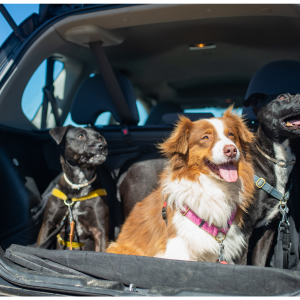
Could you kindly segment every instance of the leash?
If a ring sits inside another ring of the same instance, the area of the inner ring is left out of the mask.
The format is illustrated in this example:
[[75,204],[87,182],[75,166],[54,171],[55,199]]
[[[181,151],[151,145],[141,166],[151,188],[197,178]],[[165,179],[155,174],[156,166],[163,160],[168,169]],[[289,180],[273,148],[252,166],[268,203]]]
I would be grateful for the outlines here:
[[75,184],[70,181],[67,177],[65,173],[63,175],[66,182],[70,185],[72,189],[79,190],[84,187],[86,187],[95,181],[97,177],[97,175],[96,173],[92,180],[89,181],[85,183],[81,184]]
[[[254,174],[254,180],[256,187],[263,190],[269,194],[274,198],[279,201],[279,207],[278,205],[279,210],[282,215],[282,219],[279,223],[278,230],[277,244],[276,246],[278,255],[275,261],[275,267],[279,268],[288,269],[289,264],[288,259],[288,255],[290,251],[291,247],[290,230],[290,224],[288,220],[288,216],[287,215],[289,211],[287,203],[288,199],[289,201],[290,194],[292,187],[292,181],[290,184],[289,188],[287,192],[283,194],[281,193],[268,183],[267,183],[265,179]],[[269,224],[270,223],[266,223],[265,226]],[[282,255],[278,254],[282,253]]]
[[[206,220],[200,218],[197,214],[186,205],[185,205],[183,210],[179,210],[181,214],[186,217],[196,225],[214,237],[215,239],[219,244],[219,256],[217,260],[217,262],[223,264],[227,264],[227,263],[224,258],[224,246],[223,241],[224,241],[229,230],[232,224],[236,214],[236,210],[232,212],[230,219],[227,222],[227,227],[226,229],[222,228],[221,229],[212,224],[210,226]],[[166,212],[167,200],[166,202],[165,200],[162,210],[162,216],[166,223],[167,225]],[[222,238],[218,238],[217,236],[220,232],[224,235],[223,236]]]

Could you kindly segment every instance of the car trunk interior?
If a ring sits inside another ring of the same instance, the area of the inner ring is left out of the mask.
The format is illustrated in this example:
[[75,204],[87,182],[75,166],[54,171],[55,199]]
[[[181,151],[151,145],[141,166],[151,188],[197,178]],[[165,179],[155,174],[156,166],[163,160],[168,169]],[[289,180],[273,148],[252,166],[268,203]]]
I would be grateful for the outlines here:
[[[27,288],[71,293],[74,285],[73,293],[77,295],[132,295],[129,286],[131,282],[138,286],[136,295],[184,295],[231,294],[233,287],[229,282],[223,286],[219,283],[215,290],[199,283],[204,280],[209,286],[209,278],[225,278],[228,271],[214,274],[212,264],[203,263],[212,273],[211,277],[196,276],[198,268],[193,262],[174,262],[166,260],[162,263],[153,258],[124,258],[103,253],[88,253],[85,264],[91,268],[90,272],[85,268],[83,254],[49,250],[40,250],[34,248],[42,220],[47,198],[53,185],[48,186],[62,172],[56,145],[49,134],[49,129],[39,130],[26,117],[21,108],[22,95],[30,78],[39,65],[50,56],[64,63],[67,72],[66,87],[60,120],[64,121],[71,108],[72,102],[79,86],[92,73],[98,74],[99,70],[87,43],[103,37],[105,52],[114,71],[119,72],[130,80],[137,98],[142,99],[149,108],[161,102],[171,102],[185,109],[213,107],[225,108],[232,104],[237,108],[241,107],[250,79],[257,70],[269,62],[286,59],[299,61],[300,7],[296,5],[275,4],[211,5],[183,5],[138,5],[69,16],[54,24],[30,42],[30,48],[18,60],[18,64],[0,91],[0,157],[1,165],[0,174],[1,186],[0,223],[0,243],[3,250],[0,254],[0,263],[7,272],[1,274],[11,282]],[[110,154],[106,163],[100,166],[98,172],[108,193],[110,216],[110,240],[114,240],[125,219],[122,200],[118,196],[118,183],[122,175],[138,159],[155,159],[160,157],[156,145],[167,137],[173,129],[174,125],[161,123],[157,125],[128,126],[132,141],[128,143],[119,124],[95,127],[105,136]],[[300,275],[290,284],[288,271],[281,271],[281,286],[268,291],[262,287],[255,290],[245,286],[238,289],[236,295],[273,295],[291,293],[296,290]],[[252,267],[248,273],[249,278],[255,279],[257,272],[263,273],[260,277],[277,276],[275,271]],[[216,45],[213,49],[189,50],[190,46],[202,43]],[[225,266],[242,279],[244,270],[241,266]],[[4,251],[13,244],[21,245],[5,255],[11,260],[4,259]],[[158,283],[170,274],[164,270],[170,270],[174,273],[166,283]],[[184,282],[176,287],[172,282],[180,279]],[[123,271],[118,279],[113,272]],[[141,271],[145,265],[152,267],[146,271]],[[197,284],[188,284],[189,280],[197,280]],[[93,263],[98,269],[98,274],[92,267]],[[163,274],[155,279],[156,273]],[[150,277],[142,280],[143,275]],[[21,246],[27,246],[28,252]],[[146,284],[151,279],[153,284]]]

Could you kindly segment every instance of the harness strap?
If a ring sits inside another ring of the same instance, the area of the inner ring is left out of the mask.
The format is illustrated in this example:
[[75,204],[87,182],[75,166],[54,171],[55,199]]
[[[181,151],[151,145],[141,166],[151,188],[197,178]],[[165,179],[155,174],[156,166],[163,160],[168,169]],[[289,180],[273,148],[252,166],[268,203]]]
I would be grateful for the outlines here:
[[65,241],[65,240],[61,238],[60,234],[57,235],[57,240],[61,245],[71,248],[71,246],[74,248],[79,248],[83,247],[85,243],[81,242],[74,242],[70,243],[69,241]]
[[289,189],[284,195],[268,183],[267,183],[265,179],[254,174],[254,180],[256,187],[263,190],[269,194],[276,199],[280,201],[285,200],[287,201],[289,199],[290,191]]
[[221,232],[225,235],[226,235],[231,225],[232,224],[236,214],[236,210],[232,212],[231,216],[227,223],[228,223],[229,226],[225,229],[223,228],[219,228],[212,224],[210,226],[206,221],[202,219],[192,210],[186,205],[185,205],[183,210],[180,211],[182,215],[186,217],[195,224],[199,227],[215,237],[216,238],[219,232]]
[[274,264],[276,268],[288,269],[289,265],[288,256],[290,249],[291,244],[289,223],[288,221],[287,214],[289,210],[287,206],[287,202],[289,198],[292,187],[292,183],[291,183],[288,191],[284,195],[274,188],[274,187],[267,183],[265,179],[254,174],[254,180],[256,187],[263,190],[279,201],[280,201],[279,207],[279,211],[280,211],[282,215],[282,219],[279,224],[278,229],[278,234],[276,248],[276,252],[277,254]]
[[[96,190],[91,192],[87,195],[79,198],[71,198],[72,202],[82,201],[94,198],[98,196],[107,196],[107,193],[105,189],[98,189]],[[62,200],[68,200],[68,197],[61,191],[55,188],[52,191],[52,195]]]
[[165,221],[165,222],[167,226],[167,211],[166,213],[167,207],[166,209],[167,205],[167,201],[165,201],[162,209],[162,217]]

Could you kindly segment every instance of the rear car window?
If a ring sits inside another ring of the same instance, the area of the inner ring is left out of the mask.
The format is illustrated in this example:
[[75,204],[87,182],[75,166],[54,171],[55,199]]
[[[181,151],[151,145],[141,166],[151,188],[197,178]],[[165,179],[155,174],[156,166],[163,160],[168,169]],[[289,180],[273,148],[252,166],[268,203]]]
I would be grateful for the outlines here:
[[[22,111],[29,120],[35,124],[40,123],[41,113],[37,121],[36,117],[39,110],[43,101],[44,94],[43,93],[43,88],[46,83],[46,60],[44,60],[37,69],[32,76],[29,81],[24,91],[21,102]],[[59,100],[63,101],[63,85],[60,81],[64,81],[63,74],[64,64],[59,61],[54,61],[54,70],[53,74],[54,84],[54,95],[57,101]],[[60,78],[58,78],[60,74]]]
[[[227,109],[228,108],[212,107],[207,107],[203,108],[198,108],[188,109],[184,109],[184,113],[211,113],[216,117],[222,117],[224,113]],[[242,115],[242,108],[235,108],[236,114],[241,115]]]

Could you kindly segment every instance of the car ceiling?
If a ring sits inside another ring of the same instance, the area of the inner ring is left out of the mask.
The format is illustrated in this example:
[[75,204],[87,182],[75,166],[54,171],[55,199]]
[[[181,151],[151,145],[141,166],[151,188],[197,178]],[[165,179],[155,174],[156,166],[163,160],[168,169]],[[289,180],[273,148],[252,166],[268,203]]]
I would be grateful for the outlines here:
[[[153,97],[160,101],[169,100],[181,104],[185,107],[228,106],[228,98],[234,101],[239,106],[245,94],[249,82],[252,76],[257,70],[268,62],[284,59],[300,60],[299,44],[300,22],[299,18],[281,17],[234,17],[228,18],[196,20],[147,25],[128,28],[125,40],[121,45],[105,48],[110,61],[114,67],[124,71],[134,85],[138,87],[143,93],[144,97]],[[189,45],[197,43],[213,43],[218,47],[210,50],[189,50]]]

